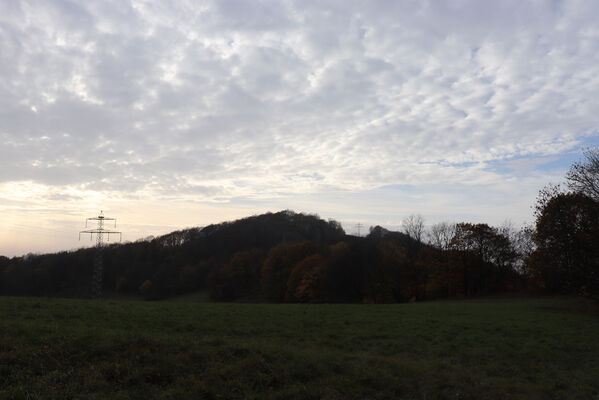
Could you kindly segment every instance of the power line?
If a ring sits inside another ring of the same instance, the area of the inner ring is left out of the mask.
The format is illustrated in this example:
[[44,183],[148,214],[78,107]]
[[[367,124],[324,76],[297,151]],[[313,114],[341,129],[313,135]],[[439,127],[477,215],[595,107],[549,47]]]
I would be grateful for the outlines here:
[[362,227],[363,227],[363,224],[359,223],[358,222],[355,226],[355,227],[357,230],[357,236],[359,237],[361,236],[360,232]]
[[116,229],[116,219],[105,217],[102,210],[99,216],[86,219],[86,229],[88,226],[88,221],[97,221],[97,228],[85,230],[79,232],[79,240],[81,240],[81,234],[90,234],[90,242],[92,239],[94,234],[96,234],[96,248],[92,273],[91,292],[91,298],[99,298],[102,294],[102,283],[103,261],[102,253],[104,236],[106,236],[108,242],[111,234],[118,234],[120,242],[122,238],[122,232],[118,231],[115,231],[104,228],[105,221],[114,221],[114,226]]

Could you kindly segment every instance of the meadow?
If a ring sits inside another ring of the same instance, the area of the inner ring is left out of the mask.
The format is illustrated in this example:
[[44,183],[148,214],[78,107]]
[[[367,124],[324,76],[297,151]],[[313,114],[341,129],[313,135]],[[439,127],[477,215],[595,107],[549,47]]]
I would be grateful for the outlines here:
[[0,399],[404,399],[599,399],[599,308],[596,303],[576,298],[490,299],[383,305],[341,304],[253,304],[127,301],[0,297]]

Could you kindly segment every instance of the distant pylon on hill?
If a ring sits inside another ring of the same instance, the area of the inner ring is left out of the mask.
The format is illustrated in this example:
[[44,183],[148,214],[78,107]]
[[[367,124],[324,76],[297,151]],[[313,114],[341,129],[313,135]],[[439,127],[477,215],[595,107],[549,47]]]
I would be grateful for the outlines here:
[[103,262],[102,252],[104,235],[109,239],[111,234],[119,234],[119,242],[122,238],[122,232],[110,230],[104,228],[104,221],[114,221],[114,227],[116,228],[116,218],[108,218],[103,215],[103,211],[101,211],[99,216],[86,219],[86,229],[88,226],[88,221],[97,221],[97,227],[94,229],[84,230],[79,232],[79,240],[81,240],[81,233],[90,234],[90,240],[92,240],[94,234],[96,234],[96,252],[94,258],[91,285],[91,298],[98,298],[102,296],[102,284]]
[[355,227],[357,231],[357,236],[360,237],[361,237],[361,229],[363,226],[363,224],[359,223],[358,222],[355,226]]

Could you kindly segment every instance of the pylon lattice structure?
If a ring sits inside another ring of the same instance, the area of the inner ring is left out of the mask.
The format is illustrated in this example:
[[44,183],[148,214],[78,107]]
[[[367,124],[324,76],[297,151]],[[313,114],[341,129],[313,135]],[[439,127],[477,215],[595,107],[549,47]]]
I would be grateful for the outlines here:
[[122,238],[122,232],[107,229],[104,227],[105,221],[114,221],[114,226],[116,229],[116,219],[105,217],[102,211],[97,217],[87,218],[86,221],[86,229],[88,226],[88,221],[97,221],[97,227],[94,229],[87,229],[79,232],[79,241],[81,238],[81,234],[90,234],[90,241],[92,240],[94,233],[96,236],[96,251],[94,257],[94,261],[92,274],[91,291],[91,298],[98,298],[102,296],[102,284],[103,262],[102,252],[104,243],[104,237],[105,235],[108,242],[111,234],[119,234],[119,242]]
[[358,222],[355,226],[355,227],[357,230],[357,236],[360,237],[361,235],[361,229],[363,226],[363,224],[359,223]]

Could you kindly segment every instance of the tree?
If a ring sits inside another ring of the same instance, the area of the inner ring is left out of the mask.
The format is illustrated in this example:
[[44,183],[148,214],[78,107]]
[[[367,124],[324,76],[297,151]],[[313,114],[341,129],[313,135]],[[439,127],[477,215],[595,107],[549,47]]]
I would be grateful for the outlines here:
[[201,281],[200,282],[201,277],[200,273],[199,268],[188,265],[182,268],[179,273],[177,288],[179,290],[187,292],[191,292],[198,289]]
[[583,194],[599,202],[599,148],[587,148],[583,153],[587,160],[580,162],[574,162],[566,176],[568,182],[568,186],[572,191]]
[[324,257],[320,254],[314,254],[307,257],[295,265],[290,274],[287,284],[287,290],[285,296],[285,301],[290,302],[321,302],[325,300],[324,285],[324,280],[326,269],[326,262]]
[[517,255],[508,237],[501,233],[498,229],[485,224],[458,223],[456,227],[456,233],[451,243],[454,259],[451,263],[462,265],[467,283],[464,287],[466,295],[473,295],[485,291],[489,292],[493,291],[504,290],[514,285],[517,275],[514,267],[517,259]]
[[528,224],[524,224],[519,230],[510,235],[510,241],[517,257],[515,265],[517,271],[523,275],[527,275],[528,271],[526,269],[528,260],[536,248],[534,240],[535,229],[533,225]]
[[250,251],[244,251],[235,253],[228,262],[215,271],[209,280],[210,282],[211,297],[216,300],[232,300],[249,295],[259,290],[259,274],[263,259],[263,252],[259,249],[253,249]]
[[419,214],[418,215],[412,214],[403,221],[402,224],[404,228],[404,232],[413,239],[420,243],[421,243],[424,230],[424,221],[423,217]]
[[139,288],[139,292],[145,297],[143,298],[149,299],[151,298],[152,284],[153,283],[149,280],[145,280]]
[[456,227],[455,235],[450,244],[452,249],[473,252],[483,261],[493,263],[498,266],[503,267],[508,266],[515,258],[515,254],[507,237],[494,228],[486,224],[458,223]]
[[283,302],[287,288],[287,283],[292,270],[297,263],[307,257],[317,252],[316,246],[310,241],[295,243],[282,243],[270,249],[265,259],[261,272],[261,286],[263,293],[268,300],[275,302]]
[[359,257],[354,250],[346,242],[339,242],[329,247],[326,259],[325,288],[327,301],[340,302],[353,302],[361,300],[362,296],[362,269],[359,261]]
[[363,302],[370,303],[394,303],[401,299],[402,297],[406,299],[413,296],[413,292],[411,282],[404,282],[404,286],[400,286],[401,280],[401,276],[405,271],[408,264],[406,253],[403,247],[389,240],[383,240],[372,244],[371,248],[364,249],[363,253],[364,259],[364,293]]
[[455,223],[441,222],[431,226],[430,230],[427,235],[429,244],[441,250],[448,250],[450,246],[451,240],[455,236],[456,225]]
[[533,254],[532,273],[532,278],[548,289],[599,294],[599,202],[581,193],[558,193],[547,200],[544,195],[540,196],[540,202],[537,206],[536,232],[534,238],[537,248]]

